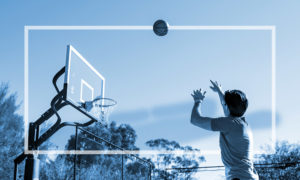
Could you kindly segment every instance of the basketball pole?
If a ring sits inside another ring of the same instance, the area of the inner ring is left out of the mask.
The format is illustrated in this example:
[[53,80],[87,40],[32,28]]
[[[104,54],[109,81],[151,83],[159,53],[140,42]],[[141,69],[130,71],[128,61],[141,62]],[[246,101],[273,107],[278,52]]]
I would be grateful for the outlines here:
[[[60,109],[66,105],[66,103],[62,103],[62,99],[64,92],[64,90],[63,90],[57,94],[53,99],[51,102],[51,108],[46,111],[38,120],[29,124],[28,141],[28,150],[33,150],[37,151],[39,146],[40,145],[48,139],[59,129],[60,129],[59,126],[61,121],[60,117],[57,112]],[[34,154],[33,153],[28,155],[27,155],[25,163],[24,179],[29,180],[38,180],[39,178],[39,164],[38,153]],[[49,129],[40,137],[39,136],[39,126],[44,122],[53,116],[55,114],[56,114],[58,118],[56,123]],[[63,74],[60,70],[53,78],[55,83],[59,76]]]
[[[28,150],[30,151],[34,150],[37,151],[39,146],[40,145],[52,136],[59,128],[58,124],[60,124],[59,120],[39,138],[39,125],[46,121],[47,120],[55,114],[54,110],[58,110],[65,106],[66,104],[60,102],[62,101],[58,100],[57,104],[53,105],[56,107],[53,111],[53,108],[48,109],[38,120],[34,122],[29,124],[28,143]],[[38,153],[34,154],[29,154],[25,156],[26,159],[25,164],[24,179],[29,180],[38,180],[39,178],[39,164]],[[59,99],[58,97],[59,93],[54,99]]]

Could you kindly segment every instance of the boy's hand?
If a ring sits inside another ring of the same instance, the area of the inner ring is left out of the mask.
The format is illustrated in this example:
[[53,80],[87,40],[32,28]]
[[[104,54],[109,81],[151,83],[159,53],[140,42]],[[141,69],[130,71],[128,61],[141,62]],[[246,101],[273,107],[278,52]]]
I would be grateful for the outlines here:
[[202,92],[202,90],[200,89],[198,90],[194,90],[192,94],[191,95],[194,99],[195,103],[197,103],[202,102],[205,97],[206,91]]
[[221,92],[222,94],[222,89],[220,83],[219,85],[217,81],[213,82],[211,79],[210,81],[212,85],[212,86],[209,87],[215,92],[220,93]]

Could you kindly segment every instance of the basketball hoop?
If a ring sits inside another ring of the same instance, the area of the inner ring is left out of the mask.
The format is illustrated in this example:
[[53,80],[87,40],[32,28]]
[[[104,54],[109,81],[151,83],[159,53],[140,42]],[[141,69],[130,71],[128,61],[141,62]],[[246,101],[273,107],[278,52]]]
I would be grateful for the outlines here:
[[116,101],[110,98],[100,98],[96,101],[99,102],[98,108],[99,106],[101,113],[100,118],[103,123],[107,124],[108,122],[108,117],[115,107],[115,106],[117,103]]
[[113,111],[114,108],[117,103],[116,101],[110,98],[97,98],[92,101],[88,101],[82,104],[81,106],[88,112],[92,114],[98,119],[100,123],[107,124],[108,122],[108,118],[109,114]]

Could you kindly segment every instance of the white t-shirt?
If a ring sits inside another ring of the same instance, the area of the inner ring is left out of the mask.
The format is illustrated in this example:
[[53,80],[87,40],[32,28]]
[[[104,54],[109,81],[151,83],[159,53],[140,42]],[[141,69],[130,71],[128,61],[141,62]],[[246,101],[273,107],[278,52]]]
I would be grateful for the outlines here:
[[253,165],[253,144],[252,146],[253,141],[251,129],[243,117],[223,117],[219,118],[212,119],[211,123],[211,127],[213,131],[220,131],[220,136],[219,140],[222,160],[225,168],[226,179],[230,180],[234,178],[238,178],[241,180],[258,180],[259,178],[257,173]]

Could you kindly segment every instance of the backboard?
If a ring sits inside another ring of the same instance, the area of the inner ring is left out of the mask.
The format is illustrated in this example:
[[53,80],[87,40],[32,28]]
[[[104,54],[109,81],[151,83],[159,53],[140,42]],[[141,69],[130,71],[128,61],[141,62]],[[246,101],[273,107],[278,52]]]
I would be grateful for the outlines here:
[[105,82],[105,78],[85,59],[73,46],[69,45],[67,47],[66,65],[65,68],[65,80],[64,85],[65,91],[65,100],[75,107],[79,108],[86,114],[100,121],[100,118],[101,112],[90,109],[85,109],[82,105],[88,102],[93,102],[97,98],[104,98]]

